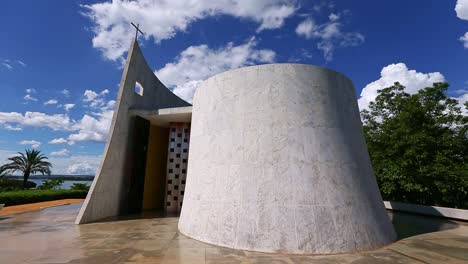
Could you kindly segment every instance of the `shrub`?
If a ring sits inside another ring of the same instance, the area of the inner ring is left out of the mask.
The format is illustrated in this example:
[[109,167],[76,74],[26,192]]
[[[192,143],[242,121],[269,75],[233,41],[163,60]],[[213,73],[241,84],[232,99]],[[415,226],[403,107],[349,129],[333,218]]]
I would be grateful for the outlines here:
[[[19,180],[3,178],[1,179],[0,180],[0,191],[9,191],[18,189],[23,189],[23,180]],[[26,186],[26,188],[30,189],[32,188],[36,188],[36,183],[29,181],[27,181]]]
[[77,190],[20,190],[16,191],[12,191],[0,192],[0,204],[4,204],[8,206],[23,204],[39,202],[55,200],[64,199],[77,198],[75,199],[85,198],[87,194],[87,191]]
[[90,186],[86,185],[88,184],[82,183],[73,183],[73,185],[69,188],[72,190],[80,190],[89,191]]
[[46,179],[48,180],[43,180],[42,183],[37,189],[44,190],[51,190],[60,189],[60,186],[63,184],[64,180],[60,179]]

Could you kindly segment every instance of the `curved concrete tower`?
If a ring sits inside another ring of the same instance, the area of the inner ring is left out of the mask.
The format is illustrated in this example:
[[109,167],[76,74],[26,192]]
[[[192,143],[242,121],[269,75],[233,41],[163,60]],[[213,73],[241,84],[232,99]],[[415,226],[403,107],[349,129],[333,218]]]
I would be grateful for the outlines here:
[[206,80],[198,89],[194,97],[190,150],[186,191],[178,229],[187,236],[209,243],[232,248],[268,252],[324,254],[360,251],[378,248],[396,240],[396,235],[385,211],[371,166],[362,130],[354,87],[351,81],[337,72],[316,66],[293,64],[273,64],[242,68],[222,73]]

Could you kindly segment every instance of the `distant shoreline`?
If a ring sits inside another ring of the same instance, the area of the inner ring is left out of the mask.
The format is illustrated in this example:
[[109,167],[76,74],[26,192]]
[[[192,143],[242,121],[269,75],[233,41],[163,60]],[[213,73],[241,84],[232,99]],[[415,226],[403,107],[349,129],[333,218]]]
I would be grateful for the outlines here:
[[[94,177],[95,176],[89,175],[35,175],[28,178],[31,180],[50,180],[57,179],[73,181],[93,181]],[[11,179],[23,179],[23,176],[17,175],[13,175],[11,176],[7,176],[4,178]]]

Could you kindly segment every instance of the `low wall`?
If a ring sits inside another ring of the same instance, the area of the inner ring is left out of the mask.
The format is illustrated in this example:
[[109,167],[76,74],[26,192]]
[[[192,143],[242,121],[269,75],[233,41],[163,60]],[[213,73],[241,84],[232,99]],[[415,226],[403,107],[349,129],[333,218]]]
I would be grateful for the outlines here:
[[390,210],[406,212],[432,216],[442,217],[454,219],[459,220],[468,221],[468,210],[451,208],[443,207],[432,206],[428,206],[413,204],[404,203],[396,202],[384,201],[385,208]]

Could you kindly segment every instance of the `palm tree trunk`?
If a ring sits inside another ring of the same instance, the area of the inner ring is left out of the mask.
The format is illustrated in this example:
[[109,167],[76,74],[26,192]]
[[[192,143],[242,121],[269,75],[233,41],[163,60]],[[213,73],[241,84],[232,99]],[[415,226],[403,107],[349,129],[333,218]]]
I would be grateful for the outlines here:
[[29,171],[25,171],[23,177],[23,189],[26,189],[26,185],[30,175],[30,172]]

